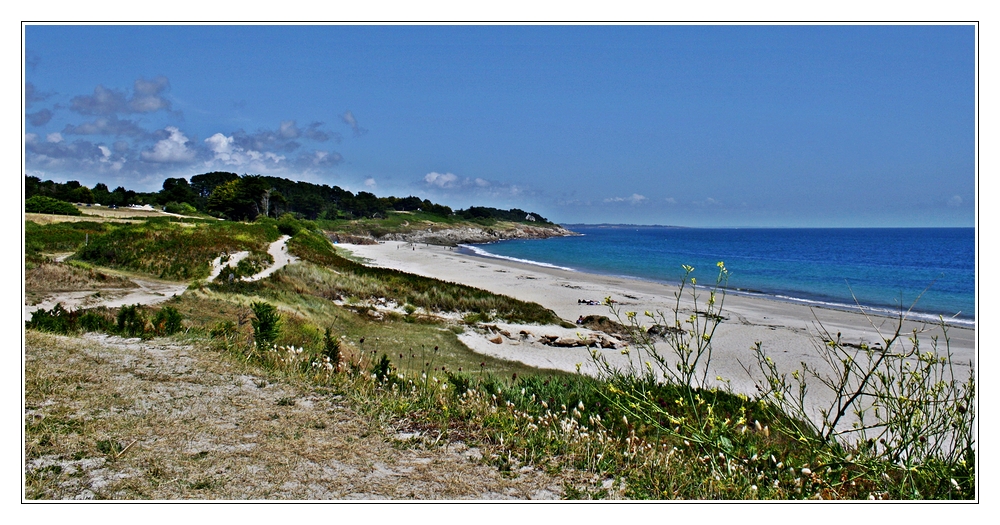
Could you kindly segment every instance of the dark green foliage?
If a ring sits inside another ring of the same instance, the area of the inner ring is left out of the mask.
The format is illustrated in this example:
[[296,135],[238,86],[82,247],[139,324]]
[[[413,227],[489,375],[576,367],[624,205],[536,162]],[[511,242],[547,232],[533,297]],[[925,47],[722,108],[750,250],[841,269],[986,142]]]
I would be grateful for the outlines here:
[[67,202],[44,196],[37,195],[29,198],[25,202],[25,211],[29,213],[41,213],[79,216],[83,214],[74,206]]
[[153,319],[153,327],[157,334],[164,335],[172,335],[178,332],[182,329],[182,316],[177,309],[170,306],[165,306],[157,312]]
[[80,316],[78,325],[81,330],[85,332],[112,332],[116,324],[114,318],[107,309],[103,307],[85,310]]
[[299,233],[303,228],[302,224],[290,213],[285,213],[278,219],[277,226],[278,230],[283,234],[293,236]]
[[393,368],[389,359],[386,354],[382,354],[379,360],[373,364],[371,371],[377,381],[385,381],[393,370]]
[[341,353],[340,342],[337,338],[333,337],[332,332],[330,328],[326,328],[323,343],[324,344],[323,355],[329,359],[335,370],[341,359]]
[[31,320],[26,323],[26,328],[62,334],[71,334],[79,332],[113,332],[115,328],[114,320],[107,308],[103,307],[84,310],[67,310],[59,303],[49,310],[39,309],[32,313]]
[[147,320],[139,304],[121,306],[116,319],[117,332],[121,335],[128,337],[142,337],[146,335],[146,326]]
[[251,307],[254,317],[251,321],[254,331],[254,338],[258,345],[262,345],[272,343],[277,339],[280,330],[281,320],[276,308],[271,304],[264,302],[252,302]]
[[172,201],[164,205],[164,211],[171,213],[182,215],[191,215],[197,213],[196,208],[190,204],[186,202],[179,203]]
[[196,199],[197,195],[185,178],[168,178],[163,181],[162,189],[159,193],[158,200],[160,204],[175,203],[175,204],[186,203],[190,206],[196,203]]
[[[517,208],[505,210],[489,207],[478,207],[474,206],[467,209],[455,211],[455,214],[460,217],[471,220],[480,219],[495,220],[526,223],[549,224],[553,224],[540,215],[533,213],[529,213]],[[529,216],[534,218],[533,221]]]
[[61,303],[57,303],[52,309],[47,311],[40,308],[34,311],[30,320],[26,324],[27,328],[56,333],[66,334],[76,331],[78,315],[77,311],[68,311],[64,309]]

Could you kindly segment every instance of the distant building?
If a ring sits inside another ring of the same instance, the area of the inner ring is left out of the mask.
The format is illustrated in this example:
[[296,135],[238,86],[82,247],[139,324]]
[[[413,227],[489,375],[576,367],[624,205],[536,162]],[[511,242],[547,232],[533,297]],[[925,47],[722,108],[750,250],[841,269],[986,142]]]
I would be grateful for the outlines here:
[[534,215],[529,213],[526,217],[526,220],[534,222],[536,219]]

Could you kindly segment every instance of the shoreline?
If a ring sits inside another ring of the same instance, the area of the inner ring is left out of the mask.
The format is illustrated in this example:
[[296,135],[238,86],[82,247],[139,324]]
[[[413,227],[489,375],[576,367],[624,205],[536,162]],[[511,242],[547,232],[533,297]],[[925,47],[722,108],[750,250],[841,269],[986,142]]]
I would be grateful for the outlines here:
[[[601,301],[610,295],[622,311],[651,312],[663,311],[672,317],[677,286],[645,281],[540,266],[503,259],[466,254],[449,247],[387,241],[374,245],[338,245],[374,265],[467,285],[539,304],[554,311],[561,318],[571,322],[580,316],[597,315],[613,317],[607,306],[582,304],[581,300]],[[880,333],[895,333],[895,320],[888,317],[804,305],[744,295],[730,294],[725,297],[722,314],[727,320],[720,323],[713,339],[713,352],[710,377],[720,376],[729,380],[735,391],[751,392],[754,386],[743,365],[756,366],[751,348],[758,340],[782,370],[792,371],[804,362],[813,367],[825,366],[818,352],[820,324],[830,334],[841,334],[844,343],[855,344],[881,342]],[[540,367],[575,372],[579,363],[584,373],[597,373],[586,348],[551,348],[516,340],[503,339],[499,345],[488,340],[494,336],[467,331],[460,339],[476,352]],[[946,329],[956,367],[967,371],[970,362],[976,362],[976,329],[953,326]],[[932,337],[938,337],[943,348],[942,327],[924,322],[906,320],[901,329],[904,338],[916,329],[924,349],[930,349]],[[634,356],[623,357],[619,350],[601,352],[616,366],[628,366]],[[528,326],[527,330],[533,332],[555,331],[547,327]],[[692,306],[687,290],[681,304],[682,309]],[[495,323],[512,332],[526,327]],[[707,293],[699,291],[703,301]]]
[[[750,289],[728,288],[726,292],[728,294],[798,305],[811,308],[816,308],[853,313],[866,312],[870,315],[885,318],[897,318],[899,311],[889,306],[881,305],[861,305],[839,302],[835,299],[799,297],[790,294],[796,292],[769,292]],[[460,253],[475,257],[500,261],[506,261],[544,268],[553,268],[581,274],[636,281],[667,286],[672,286],[671,282],[627,275],[604,273],[561,266],[554,264],[491,253],[479,246],[483,244],[459,244]],[[962,328],[974,330],[976,326],[976,319],[972,318],[946,317],[941,314],[917,310],[907,312],[907,318],[914,321],[929,324],[940,324],[942,317],[944,323],[951,328]],[[697,285],[698,289],[707,290],[711,286]]]

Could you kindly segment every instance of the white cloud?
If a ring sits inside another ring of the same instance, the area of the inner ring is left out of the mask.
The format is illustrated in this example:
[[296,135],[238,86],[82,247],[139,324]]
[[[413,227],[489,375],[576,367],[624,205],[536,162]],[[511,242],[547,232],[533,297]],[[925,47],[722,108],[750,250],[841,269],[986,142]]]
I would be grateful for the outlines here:
[[425,175],[424,180],[427,184],[433,185],[442,188],[452,188],[457,186],[458,177],[451,173],[440,174],[436,172],[432,172]]
[[105,159],[107,159],[110,157],[111,153],[110,149],[106,146],[102,145],[99,145],[98,148],[102,153]]
[[671,204],[676,204],[677,200],[672,197],[668,197],[664,200],[668,203]]
[[645,196],[635,193],[628,197],[615,197],[603,199],[605,203],[619,203],[626,202],[634,205],[639,204],[647,200]]
[[285,160],[285,156],[270,152],[262,152],[254,150],[248,150],[235,145],[235,138],[231,136],[227,137],[221,133],[217,133],[204,140],[208,147],[214,154],[213,161],[221,162],[225,165],[244,167],[260,170],[264,169],[264,164],[268,161],[272,164],[278,164]]
[[947,205],[953,207],[957,207],[961,205],[963,201],[961,197],[959,195],[955,195],[947,201]]
[[187,147],[188,139],[177,127],[169,126],[164,129],[170,134],[168,138],[159,141],[154,145],[152,150],[143,151],[141,155],[144,160],[162,163],[188,162],[194,159],[195,155],[195,151]]
[[51,143],[58,143],[63,141],[63,136],[58,132],[49,133],[46,137],[46,140]]
[[477,186],[481,187],[485,187],[490,186],[490,182],[481,178],[476,178],[474,181]]
[[377,184],[373,177],[369,177],[364,180],[364,185],[369,188],[375,188]]

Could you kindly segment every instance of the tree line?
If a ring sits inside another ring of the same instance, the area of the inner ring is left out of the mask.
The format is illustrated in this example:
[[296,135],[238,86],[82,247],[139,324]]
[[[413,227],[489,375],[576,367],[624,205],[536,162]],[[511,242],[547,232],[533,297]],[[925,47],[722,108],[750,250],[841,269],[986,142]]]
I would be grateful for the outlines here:
[[231,220],[252,220],[261,215],[277,217],[287,212],[306,219],[340,219],[385,218],[390,211],[420,211],[443,217],[456,217],[469,220],[485,219],[552,224],[544,217],[518,209],[503,210],[489,207],[473,207],[458,210],[417,197],[379,197],[363,190],[356,194],[338,187],[260,175],[238,175],[234,173],[217,171],[192,176],[189,180],[185,178],[166,178],[159,192],[136,192],[120,186],[111,191],[103,182],[89,188],[76,181],[60,183],[25,175],[25,200],[37,195],[75,203],[122,206],[149,204],[177,213],[201,212]]

